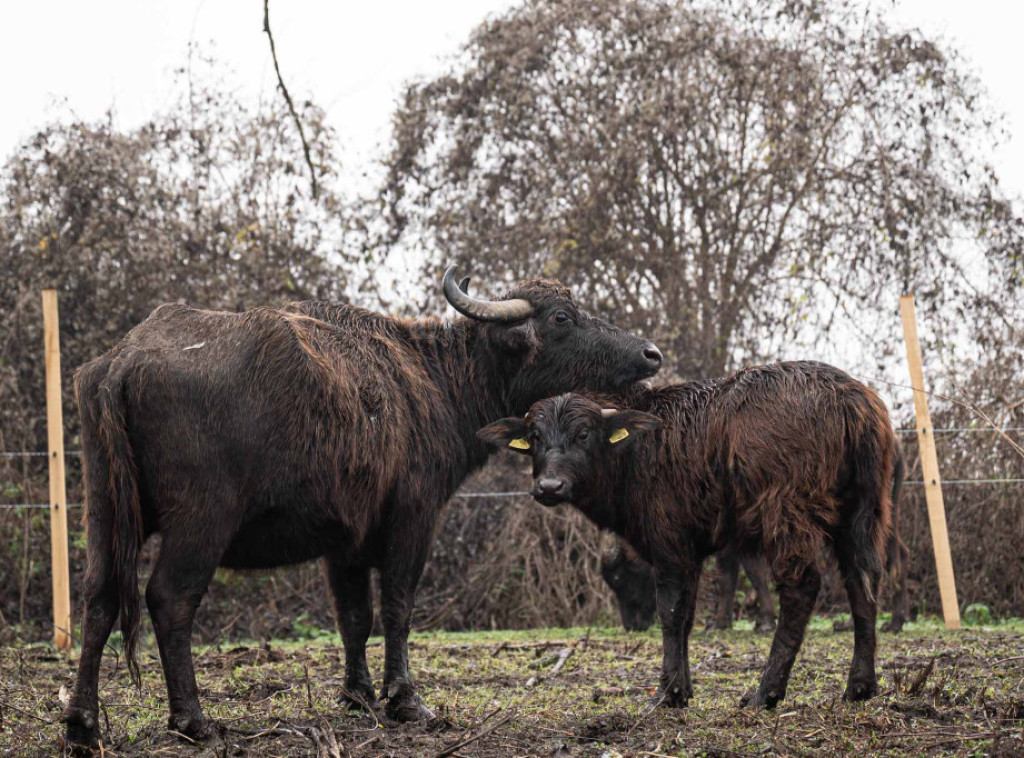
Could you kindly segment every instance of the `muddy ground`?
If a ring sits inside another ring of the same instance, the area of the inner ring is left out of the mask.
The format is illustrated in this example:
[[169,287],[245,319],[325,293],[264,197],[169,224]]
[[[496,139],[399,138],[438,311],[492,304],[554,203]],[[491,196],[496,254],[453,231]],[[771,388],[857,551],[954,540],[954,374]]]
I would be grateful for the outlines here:
[[[203,706],[217,722],[217,735],[206,744],[193,744],[166,731],[165,693],[155,650],[150,643],[142,653],[143,689],[136,692],[112,653],[105,658],[102,683],[104,751],[106,756],[444,756],[486,758],[498,756],[608,756],[897,755],[1024,755],[1024,622],[1013,622],[949,633],[932,620],[912,624],[899,636],[883,635],[880,652],[881,696],[867,703],[847,704],[840,700],[852,647],[852,634],[831,632],[831,619],[816,619],[794,670],[788,697],[775,711],[740,710],[740,696],[754,687],[770,641],[749,631],[696,632],[690,648],[696,695],[688,710],[645,710],[659,670],[659,633],[630,634],[608,629],[416,634],[410,655],[424,698],[438,718],[430,724],[398,725],[371,714],[346,711],[335,703],[342,681],[343,650],[333,634],[307,643],[228,645],[195,649]],[[0,648],[0,756],[52,756],[62,754],[61,701],[72,682],[74,662],[43,645]],[[380,676],[383,649],[377,638],[370,644],[371,668]]]

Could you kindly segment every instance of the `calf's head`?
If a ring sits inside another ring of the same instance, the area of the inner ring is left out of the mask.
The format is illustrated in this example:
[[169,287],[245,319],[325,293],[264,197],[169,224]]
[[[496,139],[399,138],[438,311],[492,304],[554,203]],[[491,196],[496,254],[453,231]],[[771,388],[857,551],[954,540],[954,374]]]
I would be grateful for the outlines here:
[[568,288],[553,280],[532,279],[519,282],[499,301],[478,300],[468,294],[468,278],[456,283],[454,268],[449,268],[444,277],[443,289],[448,302],[459,312],[477,322],[499,363],[498,370],[504,370],[512,380],[511,393],[523,407],[537,399],[576,389],[611,391],[624,389],[655,374],[662,365],[662,354],[654,344],[586,313],[576,305]]
[[579,504],[587,500],[596,487],[607,486],[602,475],[609,470],[610,458],[630,446],[640,434],[660,427],[659,418],[637,410],[604,408],[587,398],[574,394],[568,394],[534,403],[524,418],[515,417],[499,420],[479,430],[478,437],[494,445],[503,446],[532,457],[534,482],[530,493],[541,505],[552,506],[565,502]]

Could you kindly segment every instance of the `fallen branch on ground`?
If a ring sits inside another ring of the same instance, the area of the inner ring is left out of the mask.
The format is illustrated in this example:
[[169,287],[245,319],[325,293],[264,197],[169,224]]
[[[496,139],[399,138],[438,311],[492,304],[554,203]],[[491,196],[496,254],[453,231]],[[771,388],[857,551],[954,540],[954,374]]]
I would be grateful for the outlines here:
[[653,694],[649,688],[632,686],[630,687],[620,687],[598,688],[594,689],[592,695],[593,702],[598,703],[604,697],[615,697],[642,694],[649,695]]
[[552,668],[546,675],[536,676],[531,676],[525,686],[529,688],[535,686],[548,679],[553,677],[559,673],[567,661],[575,652],[577,648],[583,640],[582,638],[574,642],[572,646],[564,648],[559,652],[557,660]]
[[455,753],[462,748],[480,739],[513,719],[516,714],[512,713],[503,719],[469,737],[458,742],[444,749],[435,755],[434,758],[447,758]]
[[492,656],[496,656],[500,653],[504,651],[535,650],[542,652],[550,647],[565,646],[569,644],[566,640],[556,640],[554,641],[547,641],[532,643],[511,643],[503,642],[493,651]]

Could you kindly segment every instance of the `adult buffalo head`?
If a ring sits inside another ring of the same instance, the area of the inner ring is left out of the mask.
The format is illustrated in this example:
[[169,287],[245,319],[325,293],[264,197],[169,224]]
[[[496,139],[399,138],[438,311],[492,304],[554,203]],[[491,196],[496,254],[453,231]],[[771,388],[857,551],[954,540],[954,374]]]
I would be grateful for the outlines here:
[[556,281],[543,279],[530,279],[518,283],[499,300],[491,301],[474,298],[468,294],[468,278],[458,284],[453,267],[444,274],[443,288],[446,299],[457,311],[471,319],[486,336],[481,342],[489,348],[502,366],[507,366],[511,381],[510,393],[524,408],[535,400],[579,388],[608,391],[623,389],[655,374],[661,366],[663,358],[659,349],[652,343],[585,312],[574,301],[568,288]]

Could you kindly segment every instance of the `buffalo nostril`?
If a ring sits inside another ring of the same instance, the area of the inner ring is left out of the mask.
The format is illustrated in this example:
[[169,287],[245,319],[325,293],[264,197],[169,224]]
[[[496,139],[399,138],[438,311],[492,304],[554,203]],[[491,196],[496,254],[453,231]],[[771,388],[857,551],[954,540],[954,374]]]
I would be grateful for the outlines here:
[[643,355],[653,366],[660,366],[663,360],[663,356],[660,350],[652,343],[648,343],[643,350]]
[[564,489],[564,481],[559,479],[547,478],[543,478],[538,483],[538,488],[542,494],[556,494]]

